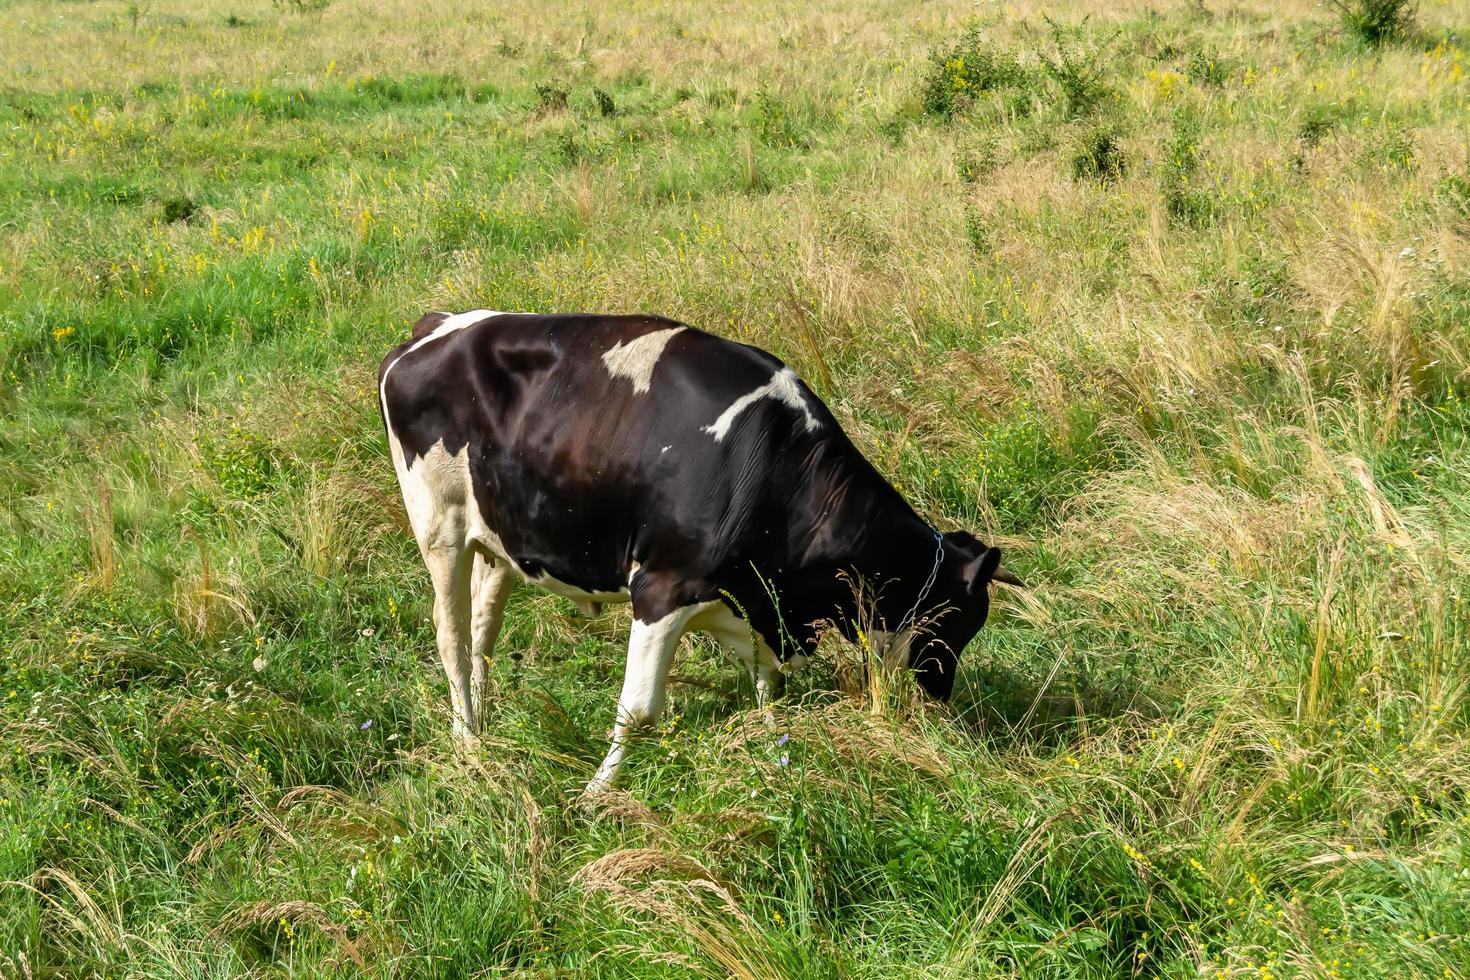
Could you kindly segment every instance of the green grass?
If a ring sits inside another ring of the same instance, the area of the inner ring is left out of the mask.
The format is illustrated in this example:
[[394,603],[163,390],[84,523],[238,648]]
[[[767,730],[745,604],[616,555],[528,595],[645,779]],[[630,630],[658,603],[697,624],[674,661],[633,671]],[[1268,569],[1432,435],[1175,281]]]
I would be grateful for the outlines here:
[[[338,1],[323,8],[9,2],[0,29],[9,67],[0,88],[0,976],[1256,977],[1470,977],[1470,266],[1466,23],[1455,3],[1422,2],[1415,23],[1369,45],[1322,4],[932,4],[540,5],[524,10]],[[625,791],[589,808],[577,796],[602,754],[620,679],[626,611],[583,622],[562,599],[518,590],[497,656],[489,732],[477,752],[456,751],[429,619],[429,586],[401,512],[373,395],[376,362],[424,309],[658,311],[774,350],[821,390],[859,446],[936,522],[997,540],[1032,590],[998,592],[992,621],[964,658],[955,704],[936,708],[834,642],[767,723],[741,673],[703,641],[685,642],[668,717],[629,762]]]

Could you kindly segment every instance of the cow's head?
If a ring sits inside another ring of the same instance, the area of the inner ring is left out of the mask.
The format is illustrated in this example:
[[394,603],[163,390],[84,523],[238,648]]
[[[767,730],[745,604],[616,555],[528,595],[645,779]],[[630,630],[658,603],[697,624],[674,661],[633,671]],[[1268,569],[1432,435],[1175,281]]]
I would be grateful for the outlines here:
[[921,627],[910,642],[909,663],[920,685],[930,696],[947,701],[952,694],[960,654],[985,623],[989,609],[989,583],[996,581],[1021,586],[1021,581],[1001,566],[999,549],[987,546],[966,531],[943,534],[942,546],[944,554],[932,589],[922,603]]

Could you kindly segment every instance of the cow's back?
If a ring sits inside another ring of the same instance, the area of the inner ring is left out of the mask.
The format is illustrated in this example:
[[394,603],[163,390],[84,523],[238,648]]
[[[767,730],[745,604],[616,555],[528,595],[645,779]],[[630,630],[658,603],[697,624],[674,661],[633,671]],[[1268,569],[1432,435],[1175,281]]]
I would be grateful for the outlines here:
[[633,567],[677,567],[694,577],[718,578],[721,569],[759,559],[780,561],[803,468],[825,440],[844,439],[828,410],[772,355],[663,318],[485,313],[465,321],[433,313],[419,322],[413,339],[390,354],[380,372],[383,407],[402,475],[432,453],[463,462],[479,513],[504,556],[531,577],[547,576],[594,594],[625,589]]

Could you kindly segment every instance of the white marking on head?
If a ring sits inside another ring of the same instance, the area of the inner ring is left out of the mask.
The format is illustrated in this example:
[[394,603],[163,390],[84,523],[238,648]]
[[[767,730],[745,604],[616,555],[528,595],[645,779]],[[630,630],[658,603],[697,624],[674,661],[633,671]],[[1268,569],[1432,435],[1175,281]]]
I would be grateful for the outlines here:
[[682,325],[650,332],[626,343],[620,341],[602,355],[609,374],[630,379],[635,393],[644,393],[650,390],[653,370],[668,342],[678,333],[685,329]]
[[778,370],[767,384],[737,399],[711,425],[703,427],[702,431],[713,435],[717,442],[722,441],[741,412],[760,399],[767,397],[774,398],[803,413],[808,433],[820,428],[820,423],[808,404],[807,397],[795,373],[789,367]]

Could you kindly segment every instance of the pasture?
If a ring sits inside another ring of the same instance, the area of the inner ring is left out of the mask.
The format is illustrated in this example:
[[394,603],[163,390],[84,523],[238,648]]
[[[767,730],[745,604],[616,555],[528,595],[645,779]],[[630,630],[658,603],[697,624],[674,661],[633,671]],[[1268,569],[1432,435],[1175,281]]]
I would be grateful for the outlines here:
[[[909,2],[471,4],[382,0],[0,1],[0,873],[0,976],[1031,977],[1470,977],[1470,110],[1470,11],[1449,0],[1424,0],[1409,28],[1375,45],[1325,4],[1296,0]],[[772,350],[800,372],[922,514],[998,542],[1030,591],[998,588],[990,622],[962,660],[955,702],[939,708],[838,641],[791,685],[768,725],[742,672],[707,643],[684,641],[664,723],[635,749],[621,791],[587,807],[577,797],[607,745],[628,622],[626,608],[583,621],[566,600],[518,589],[497,654],[487,731],[476,753],[455,749],[424,569],[405,523],[374,397],[377,362],[425,309],[657,312]]]

